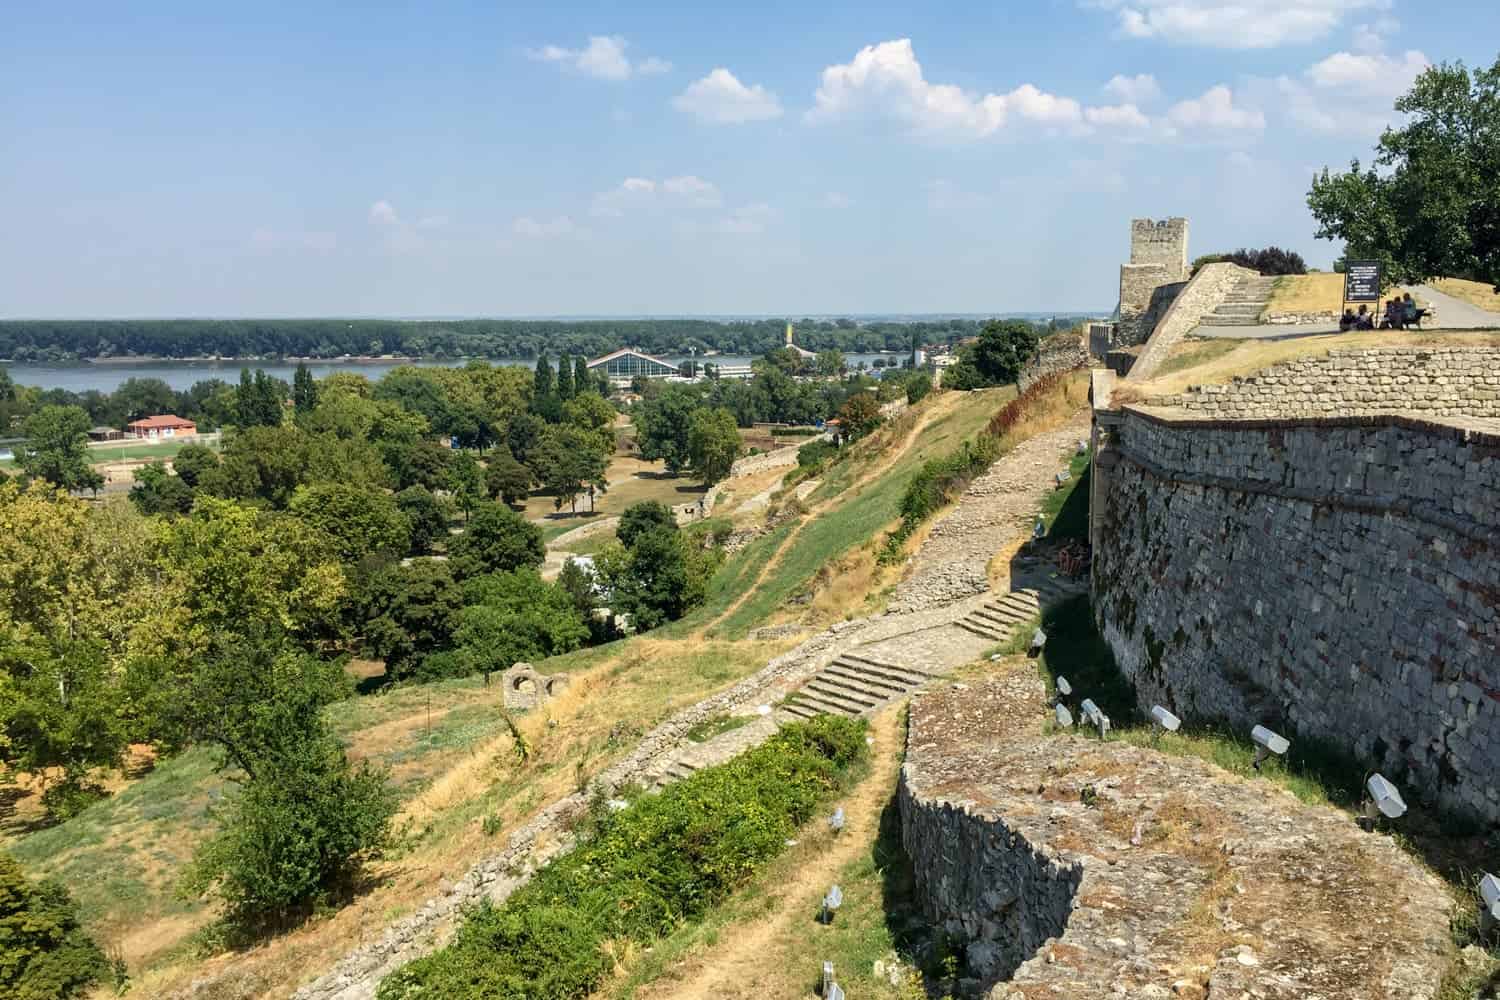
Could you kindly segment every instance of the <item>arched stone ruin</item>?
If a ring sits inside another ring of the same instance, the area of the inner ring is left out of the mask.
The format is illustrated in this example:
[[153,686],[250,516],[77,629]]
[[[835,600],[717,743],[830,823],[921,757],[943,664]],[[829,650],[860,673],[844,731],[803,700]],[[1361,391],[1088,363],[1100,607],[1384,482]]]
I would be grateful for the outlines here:
[[532,709],[544,704],[564,691],[569,683],[569,677],[565,674],[544,675],[540,673],[529,663],[517,662],[502,675],[502,687],[505,707],[509,710],[523,711]]

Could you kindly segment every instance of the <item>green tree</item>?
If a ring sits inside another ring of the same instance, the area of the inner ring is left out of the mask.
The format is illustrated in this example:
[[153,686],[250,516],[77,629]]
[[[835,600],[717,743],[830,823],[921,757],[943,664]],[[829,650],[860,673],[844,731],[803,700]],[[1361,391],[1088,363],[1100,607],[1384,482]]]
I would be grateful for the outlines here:
[[616,612],[627,616],[636,631],[643,632],[679,618],[704,600],[708,582],[716,565],[717,555],[691,546],[680,532],[656,527],[637,535],[629,548],[616,544],[606,546],[595,559],[600,578],[609,593],[609,606]]
[[434,543],[448,538],[448,521],[441,502],[428,490],[420,486],[411,486],[394,495],[396,506],[407,519],[410,529],[410,554],[417,556],[430,554]]
[[596,392],[590,390],[579,392],[563,406],[563,419],[567,424],[597,433],[602,450],[608,453],[614,450],[613,426],[617,417],[616,409]]
[[103,485],[103,478],[89,466],[88,433],[90,422],[87,414],[81,407],[47,405],[28,418],[24,424],[25,442],[21,447],[19,464],[26,474],[71,491],[87,489],[97,492]]
[[688,434],[689,464],[694,475],[709,487],[727,477],[733,464],[743,450],[743,443],[733,414],[725,408],[698,409],[693,415]]
[[499,499],[512,506],[518,506],[524,503],[528,497],[534,480],[531,470],[516,460],[505,447],[490,455],[485,474],[488,494],[491,499]]
[[580,355],[575,358],[574,371],[574,385],[576,394],[588,391],[600,392],[598,380],[594,379],[588,367],[585,356]]
[[509,423],[506,434],[506,443],[513,457],[523,464],[533,468],[533,454],[540,446],[545,437],[547,426],[545,422],[535,415],[528,412],[517,415]]
[[408,441],[401,440],[384,446],[382,452],[395,480],[397,488],[402,489],[416,485],[430,490],[447,489],[450,483],[449,468],[455,453],[450,449],[432,440]]
[[870,392],[859,392],[848,396],[839,412],[839,422],[851,439],[856,439],[865,435],[880,425],[881,417],[878,402]]
[[577,389],[575,385],[573,368],[567,354],[562,354],[559,358],[556,380],[557,395],[564,404],[573,398]]
[[180,449],[172,459],[173,472],[190,488],[196,488],[202,475],[219,464],[219,457],[217,453],[206,446],[198,444],[189,444]]
[[299,486],[289,503],[289,512],[329,540],[333,551],[346,566],[351,566],[370,556],[401,557],[407,553],[411,542],[411,524],[390,495],[351,484],[326,482]]
[[252,376],[248,368],[242,368],[236,396],[236,423],[242,429],[263,426],[275,427],[281,425],[283,416],[284,383],[266,374],[263,370],[257,369]]
[[296,415],[300,417],[304,417],[312,413],[318,404],[318,393],[315,381],[305,362],[299,362],[295,371],[292,396]]
[[1500,61],[1488,69],[1468,70],[1462,62],[1429,67],[1394,105],[1404,123],[1398,128],[1388,128],[1379,139],[1372,167],[1363,170],[1356,159],[1346,173],[1332,174],[1326,169],[1313,180],[1307,203],[1318,226],[1317,237],[1343,241],[1348,258],[1381,260],[1386,282],[1414,283],[1440,275],[1488,281],[1500,289]]
[[911,405],[915,405],[927,396],[933,388],[932,378],[929,372],[918,371],[911,374],[907,379],[905,385],[907,401]]
[[702,406],[700,394],[692,387],[675,385],[665,387],[660,393],[643,401],[636,412],[637,438],[641,456],[648,461],[663,460],[668,471],[675,474],[688,467],[690,458],[687,438],[693,412]]
[[557,577],[556,586],[567,594],[578,616],[588,628],[591,645],[613,640],[619,637],[613,625],[612,617],[598,615],[601,603],[596,575],[577,559],[569,557],[565,562]]
[[656,501],[642,501],[631,505],[622,514],[616,528],[616,536],[619,542],[628,548],[634,544],[636,538],[648,531],[658,528],[662,528],[675,531],[677,527],[675,517],[666,506]]
[[545,352],[539,352],[537,358],[534,374],[533,393],[533,402],[535,403],[552,397],[556,389],[553,372],[547,358]]
[[0,852],[0,994],[12,1000],[64,1000],[83,995],[92,985],[120,976],[97,946],[81,928],[76,910],[65,886],[57,882],[33,882],[26,877],[19,864],[8,855]]
[[534,456],[537,475],[543,489],[554,495],[559,509],[563,503],[568,503],[575,514],[578,497],[586,493],[592,498],[595,492],[607,492],[607,457],[601,449],[597,434],[572,426],[565,425],[550,428],[544,441]]
[[366,763],[352,767],[341,743],[327,728],[321,711],[331,699],[347,693],[348,685],[337,665],[287,650],[273,635],[258,641],[221,640],[196,664],[182,704],[196,738],[219,749],[219,769],[237,769],[249,780],[221,815],[219,832],[198,849],[182,887],[189,893],[215,892],[225,904],[227,918],[241,930],[253,933],[280,928],[321,906],[342,901],[365,862],[379,856],[390,843],[390,824],[397,802],[384,773]]
[[499,502],[480,505],[469,521],[463,534],[454,538],[448,546],[455,571],[465,578],[495,572],[506,572],[525,567],[538,567],[544,562],[545,552],[540,528]]
[[466,588],[469,605],[461,611],[454,640],[473,671],[489,674],[493,670],[505,670],[517,662],[528,662],[578,649],[589,636],[589,630],[568,591],[546,582],[531,568],[477,578]]
[[134,471],[135,484],[128,497],[143,514],[185,514],[191,509],[194,497],[191,487],[181,478],[168,472],[162,462],[158,461]]
[[368,589],[365,639],[368,650],[385,661],[389,675],[398,679],[413,674],[428,655],[451,648],[453,635],[463,603],[463,594],[448,563],[422,558],[406,566],[395,565],[379,574]]
[[973,365],[988,385],[1001,385],[1014,383],[1024,368],[1036,356],[1038,340],[1036,328],[1032,324],[1019,320],[989,320],[982,327],[977,341],[971,351]]
[[843,353],[834,348],[818,352],[815,363],[818,374],[827,377],[837,376],[845,370],[845,359]]
[[111,407],[117,411],[122,424],[152,415],[172,413],[177,407],[178,396],[164,380],[153,378],[133,378],[126,380],[110,394]]
[[459,507],[464,512],[466,524],[471,513],[484,499],[486,485],[483,471],[474,457],[466,452],[456,452],[449,461],[446,485]]

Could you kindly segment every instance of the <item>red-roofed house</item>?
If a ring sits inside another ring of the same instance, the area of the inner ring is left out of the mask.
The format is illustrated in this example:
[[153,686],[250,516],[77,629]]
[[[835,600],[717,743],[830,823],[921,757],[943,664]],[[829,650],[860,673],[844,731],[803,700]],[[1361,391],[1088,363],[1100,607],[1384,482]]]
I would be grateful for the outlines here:
[[153,415],[127,424],[127,436],[152,439],[196,435],[196,426],[194,422],[174,415]]

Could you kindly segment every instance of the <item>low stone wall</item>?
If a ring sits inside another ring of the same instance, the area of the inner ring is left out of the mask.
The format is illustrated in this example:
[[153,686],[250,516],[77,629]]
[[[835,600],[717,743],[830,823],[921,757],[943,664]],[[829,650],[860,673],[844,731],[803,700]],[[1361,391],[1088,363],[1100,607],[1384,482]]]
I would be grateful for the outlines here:
[[1018,391],[1024,392],[1033,384],[1048,375],[1090,365],[1093,360],[1085,340],[1069,333],[1052,337],[1043,342],[1037,358],[1017,378]]
[[1447,932],[1452,899],[1439,881],[1384,835],[1361,832],[1346,814],[1305,805],[1268,783],[1245,781],[1202,761],[1047,726],[1052,713],[1035,666],[1013,661],[968,684],[952,684],[912,700],[898,802],[919,901],[928,917],[964,945],[965,969],[952,994],[1004,1000],[1203,1000],[1250,997],[1277,1000],[1433,1000],[1451,958]]
[[1500,434],[1402,416],[1230,422],[1173,418],[1164,410],[1127,409],[1098,464],[1094,582],[1097,621],[1123,672],[1134,682],[1142,709],[1158,702],[1192,721],[1218,720],[1243,730],[1262,722],[1292,738],[1319,738],[1343,749],[1398,783],[1409,800],[1500,823],[1500,606]]
[[1156,325],[1138,359],[1131,368],[1129,378],[1138,381],[1150,377],[1167,357],[1173,347],[1189,332],[1199,326],[1203,316],[1212,312],[1221,304],[1242,277],[1253,277],[1257,273],[1232,263],[1214,263],[1203,266],[1179,293]]
[[1409,412],[1438,416],[1500,417],[1500,347],[1456,346],[1431,348],[1401,347],[1366,349],[1334,349],[1325,356],[1297,359],[1224,384],[1195,386],[1179,394],[1148,399],[1149,405],[1178,407],[1195,415],[1234,418],[1364,415]]

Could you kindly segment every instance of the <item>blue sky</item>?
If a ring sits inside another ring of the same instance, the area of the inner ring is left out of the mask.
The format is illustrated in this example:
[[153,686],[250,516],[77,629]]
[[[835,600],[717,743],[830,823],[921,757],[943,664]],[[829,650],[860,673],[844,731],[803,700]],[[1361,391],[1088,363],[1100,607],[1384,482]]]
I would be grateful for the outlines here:
[[309,4],[10,4],[0,37],[0,316],[473,315],[980,312],[1112,307],[1131,216],[1189,216],[1193,254],[1275,242],[1326,266],[1335,248],[1316,242],[1303,199],[1313,170],[1367,156],[1395,98],[1427,62],[1492,63],[1500,53],[1500,3],[1445,0],[1041,0],[1031,2],[806,4],[770,0],[753,5],[415,3],[350,7]]

